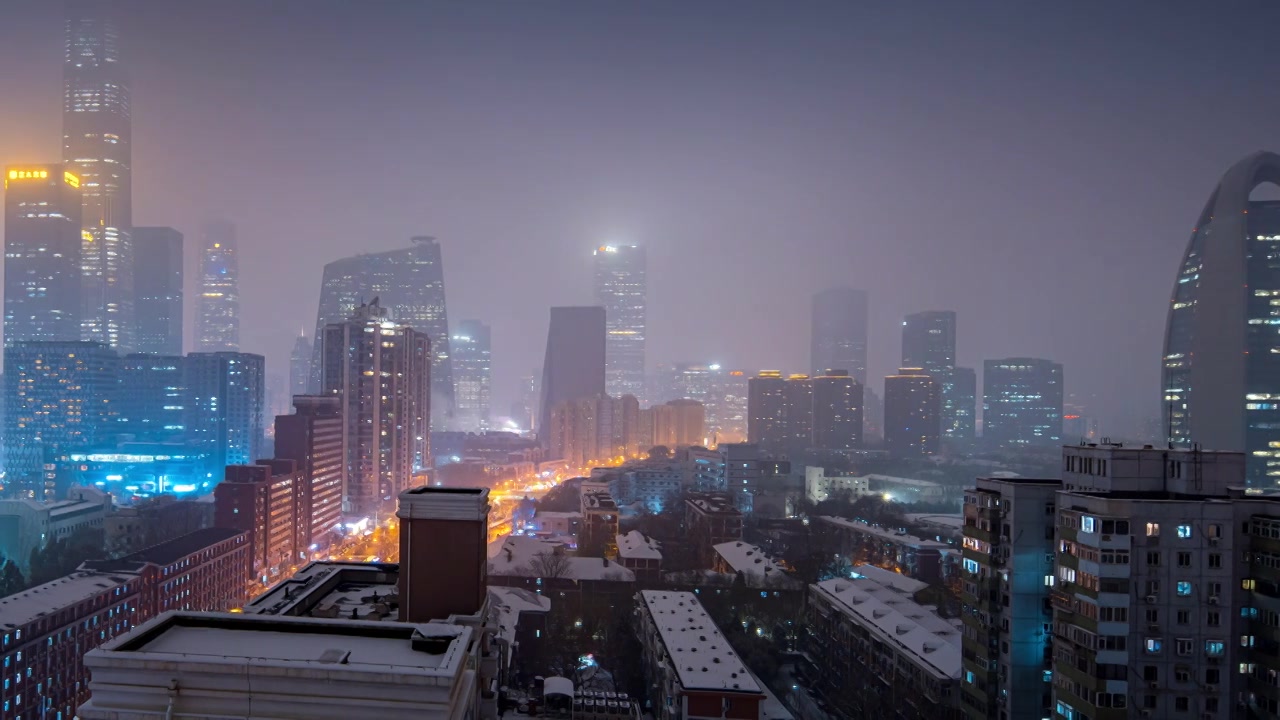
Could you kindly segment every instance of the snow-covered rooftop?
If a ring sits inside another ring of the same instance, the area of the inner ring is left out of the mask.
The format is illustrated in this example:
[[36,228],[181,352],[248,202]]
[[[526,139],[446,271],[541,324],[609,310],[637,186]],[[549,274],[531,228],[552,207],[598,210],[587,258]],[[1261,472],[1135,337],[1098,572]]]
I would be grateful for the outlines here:
[[[283,616],[314,614],[324,616],[331,612],[330,608],[337,608],[341,617],[350,618],[351,608],[356,608],[359,619],[374,619],[378,604],[385,604],[398,593],[397,585],[399,568],[396,564],[320,561],[308,564],[292,577],[279,583],[247,604],[244,613]],[[395,621],[399,613],[390,613],[384,618]]]
[[73,573],[55,580],[0,599],[0,628],[7,629],[24,626],[37,618],[138,580],[138,576],[124,572],[107,573],[94,571]]
[[653,620],[670,660],[685,690],[710,690],[749,693],[761,693],[760,686],[713,622],[693,593],[645,590],[639,594]]
[[925,548],[943,550],[950,550],[951,546],[946,543],[928,539],[923,539],[916,536],[881,527],[874,526],[864,522],[829,516],[819,516],[820,520],[866,534],[873,535],[894,543],[911,546],[918,549]]
[[[547,569],[553,567],[560,573],[560,577],[576,580],[610,580],[622,582],[633,582],[635,578],[634,572],[602,557],[579,557],[570,555],[568,550],[562,543],[524,536],[508,536],[496,550],[490,545],[488,574],[523,577],[545,577]],[[534,568],[535,559],[545,553],[557,559],[539,562],[544,567]]]
[[915,664],[940,679],[958,679],[961,672],[961,635],[959,622],[938,616],[934,608],[918,604],[897,587],[882,584],[865,574],[857,578],[827,580],[812,586],[817,593],[829,599],[832,605],[857,624],[870,630],[887,646],[896,648],[901,654],[911,658]]
[[499,635],[510,644],[516,640],[516,631],[521,614],[525,612],[536,612],[545,613],[550,611],[552,602],[550,598],[521,588],[499,587],[490,587],[488,591],[490,599],[490,609],[498,625]]
[[713,546],[716,552],[734,572],[741,572],[745,574],[754,574],[767,577],[777,574],[783,574],[785,570],[757,546],[741,541],[730,541]]
[[924,514],[914,513],[905,515],[906,519],[912,522],[958,530],[962,529],[964,519],[962,513],[950,514]]
[[619,558],[642,560],[662,560],[662,555],[658,547],[658,543],[637,530],[633,530],[625,534],[616,535],[616,542],[618,549]]
[[894,571],[867,564],[862,564],[852,567],[853,572],[860,576],[866,577],[882,585],[895,589],[904,594],[912,596],[928,587],[928,583],[911,578]]

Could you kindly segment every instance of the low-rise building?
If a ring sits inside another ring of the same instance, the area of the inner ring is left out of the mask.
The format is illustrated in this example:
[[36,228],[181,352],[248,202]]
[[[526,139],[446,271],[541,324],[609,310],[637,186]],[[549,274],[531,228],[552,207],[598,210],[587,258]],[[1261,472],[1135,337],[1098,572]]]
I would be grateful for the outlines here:
[[633,530],[625,534],[621,534],[616,537],[616,544],[618,551],[617,560],[619,564],[635,573],[637,582],[643,585],[655,583],[660,579],[663,559],[658,542],[637,530]]
[[939,617],[934,608],[918,604],[909,588],[894,584],[883,584],[867,574],[855,573],[855,577],[834,579],[811,585],[805,612],[806,640],[803,647],[808,661],[806,673],[820,697],[842,717],[861,718],[894,718],[904,720],[956,720],[960,719],[961,635],[959,620]]
[[115,509],[104,521],[104,538],[108,555],[112,557],[124,556],[213,525],[214,511],[213,503],[194,500],[181,500],[172,495],[163,495],[145,500],[134,505]]
[[515,587],[551,597],[558,611],[566,617],[578,619],[592,618],[604,621],[614,620],[619,612],[625,612],[635,591],[636,575],[633,571],[605,557],[587,557],[571,555],[562,543],[527,537],[513,536],[490,544],[487,574],[490,587]]
[[846,496],[850,501],[872,494],[869,477],[865,476],[827,476],[823,467],[805,466],[805,496],[812,503],[820,503],[835,497]]
[[743,576],[746,586],[755,589],[799,590],[803,585],[800,581],[788,575],[786,569],[757,546],[741,541],[732,541],[715,545],[715,558],[712,569],[717,572]]
[[299,545],[300,534],[309,527],[300,517],[299,491],[304,485],[304,474],[297,471],[293,460],[259,460],[255,465],[232,465],[226,467],[224,480],[215,488],[215,524],[221,527],[234,527],[249,533],[254,574],[264,582],[286,571],[305,557],[306,545]]
[[580,497],[582,519],[578,540],[579,547],[585,553],[603,555],[607,553],[618,532],[619,517],[617,504],[608,492],[588,491],[585,488]]
[[694,593],[646,590],[637,594],[635,601],[639,637],[642,649],[652,711],[659,720],[730,717],[745,720],[756,720],[761,717],[760,707],[767,699],[765,688],[755,678],[711,619]]
[[742,539],[743,525],[743,515],[729,496],[721,493],[700,493],[691,495],[685,499],[685,528],[690,544],[693,548],[700,567],[710,568],[714,562],[715,556],[714,546],[721,543]]
[[816,521],[824,524],[835,533],[841,552],[856,564],[864,562],[891,566],[910,576],[932,584],[943,583],[956,575],[959,552],[948,543],[930,539],[921,538],[901,530],[885,528],[859,521],[819,515]]
[[69,490],[67,499],[45,503],[29,499],[0,499],[0,557],[16,562],[24,574],[29,574],[31,553],[57,540],[67,538],[77,530],[103,527],[105,519],[111,513],[112,501],[110,494],[92,487],[74,487]]

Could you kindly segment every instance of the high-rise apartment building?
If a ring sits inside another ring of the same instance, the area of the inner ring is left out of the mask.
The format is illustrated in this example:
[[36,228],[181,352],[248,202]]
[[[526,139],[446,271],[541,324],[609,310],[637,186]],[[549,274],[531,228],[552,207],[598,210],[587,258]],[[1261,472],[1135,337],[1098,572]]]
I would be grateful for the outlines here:
[[606,392],[613,396],[633,395],[641,400],[645,400],[645,347],[647,312],[646,258],[644,248],[637,246],[607,246],[599,246],[594,252],[595,266],[595,302],[605,310],[607,333],[606,356]]
[[81,270],[83,289],[82,339],[100,342],[126,352],[132,349],[134,340],[134,253],[131,240],[131,100],[127,74],[119,59],[120,37],[109,4],[79,0],[67,4],[63,86],[63,168],[77,177],[82,191],[82,221]]
[[817,375],[829,370],[845,370],[862,385],[866,384],[867,360],[868,299],[865,291],[844,287],[837,287],[814,294],[812,301],[811,349],[811,373]]
[[885,377],[884,424],[885,446],[891,455],[899,457],[914,457],[938,453],[941,428],[941,403],[939,383],[921,368],[901,368],[898,374]]
[[687,399],[676,399],[661,405],[656,405],[641,411],[642,423],[647,421],[651,426],[645,434],[651,438],[653,446],[663,446],[673,449],[677,447],[702,446],[705,442],[705,407],[699,401]]
[[1052,530],[1060,479],[1007,478],[977,478],[975,487],[966,490],[962,547],[964,647],[963,665],[967,681],[962,686],[962,708],[971,720],[1034,718],[1050,717],[1052,664],[1053,613],[1047,599],[1054,572],[1055,538]]
[[8,494],[40,500],[51,500],[64,494],[55,484],[48,469],[66,453],[92,448],[113,433],[121,360],[115,351],[101,343],[77,342],[30,342],[11,345],[4,350],[5,422],[5,486]]
[[266,584],[306,557],[305,540],[299,533],[310,528],[301,515],[299,497],[305,483],[294,462],[289,460],[260,460],[252,464],[235,464],[226,467],[224,478],[214,488],[215,526],[221,528],[234,528],[248,533],[253,576]]
[[604,307],[553,307],[550,311],[550,319],[539,405],[539,437],[545,448],[550,446],[550,433],[543,432],[550,426],[552,408],[563,403],[605,395],[606,315]]
[[290,363],[289,386],[291,395],[307,395],[311,379],[311,368],[314,352],[313,344],[304,334],[300,334],[295,341],[294,346],[291,352]]
[[344,428],[341,399],[334,396],[294,395],[295,414],[277,416],[275,420],[275,457],[294,461],[305,485],[301,497],[299,510],[308,552],[317,551],[327,546],[334,538],[333,534],[340,524],[345,483]]
[[817,377],[794,375],[784,378],[779,371],[761,371],[748,381],[748,441],[761,445],[771,451],[795,451],[813,448],[827,450],[850,450],[861,446],[863,390],[861,385],[844,370],[829,370]]
[[203,229],[195,344],[198,352],[237,352],[240,348],[240,307],[238,283],[238,245],[235,225],[225,221],[213,221],[206,224]]
[[490,419],[491,371],[490,326],[478,320],[462,320],[451,338],[451,347],[453,354],[455,377],[456,426],[463,431],[476,432],[489,428]]
[[[602,395],[566,401],[554,406],[544,434],[540,433],[550,456],[563,460],[573,469],[608,461],[618,457],[629,457],[649,448],[641,446],[646,438],[653,445],[653,417],[650,410],[640,410],[638,401],[632,396],[617,398]],[[643,425],[649,420],[648,433]]]
[[428,338],[432,354],[431,377],[431,428],[438,431],[453,429],[454,383],[441,247],[434,237],[412,237],[410,248],[379,253],[365,254],[334,261],[325,266],[317,317],[313,367],[313,380],[319,388],[323,350],[320,340],[326,326],[347,321],[359,306],[376,298],[396,323],[409,327]]
[[76,175],[56,164],[8,167],[5,172],[4,345],[40,341],[76,341],[80,339],[82,312],[81,245],[82,241],[80,180]]
[[1280,239],[1280,201],[1248,199],[1257,186],[1280,179],[1280,155],[1257,151],[1229,168],[1213,191],[1195,225],[1175,281],[1168,317],[1163,362],[1164,419],[1168,441],[1176,446],[1198,446],[1246,453],[1250,483],[1273,488],[1280,482],[1280,338],[1274,331],[1280,274],[1275,247]]
[[265,386],[265,361],[262,355],[233,352],[208,353],[189,353],[184,362],[184,383],[187,391],[186,418],[187,442],[191,447],[203,449],[207,454],[208,472],[217,479],[225,466],[249,464],[261,455],[264,432]]
[[184,275],[183,234],[170,227],[137,227],[132,230],[132,239],[135,256],[134,283],[134,309],[136,316],[136,352],[178,356],[183,351]]
[[347,321],[326,326],[323,337],[322,394],[340,397],[345,426],[346,494],[343,507],[350,513],[371,516],[391,506],[399,494],[413,485],[416,474],[429,467],[429,436],[431,369],[430,345],[426,335],[392,320],[390,312],[375,299],[358,307]]
[[1033,358],[1006,358],[985,361],[983,383],[983,439],[985,444],[994,447],[1054,446],[1061,443],[1064,394],[1063,365],[1048,360]]
[[976,404],[975,389],[970,383],[973,378],[973,370],[956,369],[956,313],[951,311],[927,311],[907,315],[903,322],[902,349],[902,367],[920,368],[935,379],[939,386],[941,399],[941,429],[943,440],[967,442],[973,438],[973,419]]

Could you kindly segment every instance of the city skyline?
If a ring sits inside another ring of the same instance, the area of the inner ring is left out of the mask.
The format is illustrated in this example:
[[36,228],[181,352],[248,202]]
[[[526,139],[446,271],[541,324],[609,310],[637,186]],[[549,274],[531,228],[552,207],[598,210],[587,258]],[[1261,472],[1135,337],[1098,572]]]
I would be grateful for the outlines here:
[[[274,373],[286,367],[293,338],[280,328],[311,323],[320,268],[332,259],[395,247],[397,239],[428,229],[447,238],[455,311],[495,323],[494,405],[506,409],[517,396],[519,380],[538,364],[547,306],[589,301],[590,268],[580,249],[606,243],[643,243],[650,252],[648,363],[695,360],[745,368],[806,369],[805,298],[790,294],[765,298],[738,284],[706,287],[698,272],[721,262],[729,275],[760,277],[775,267],[824,287],[846,283],[870,293],[869,389],[898,366],[897,323],[908,312],[952,308],[968,319],[957,365],[978,368],[986,358],[1020,355],[1054,357],[1072,370],[1072,388],[1109,427],[1131,415],[1156,416],[1166,288],[1185,242],[1187,207],[1199,205],[1224,167],[1253,150],[1280,145],[1276,132],[1254,118],[1268,117],[1266,93],[1257,112],[1225,120],[1230,129],[1205,138],[1206,109],[1184,110],[1188,90],[1205,99],[1212,67],[1239,67],[1234,83],[1259,84],[1266,62],[1254,43],[1234,41],[1217,64],[1185,56],[1157,38],[1199,38],[1206,32],[1245,39],[1264,25],[1226,17],[1204,29],[1188,5],[1173,4],[1155,21],[1133,8],[1106,8],[1099,66],[1133,65],[1140,89],[1136,96],[1091,65],[1068,77],[1052,58],[1074,50],[1101,8],[1024,9],[1000,15],[1012,39],[1048,23],[1060,29],[1040,54],[1013,40],[990,42],[990,9],[944,9],[930,19],[912,8],[864,9],[817,5],[781,37],[766,32],[782,11],[749,3],[727,18],[715,4],[689,12],[688,23],[718,30],[718,42],[700,49],[628,10],[578,9],[573,20],[512,6],[496,20],[459,7],[390,8],[376,18],[328,2],[291,27],[252,5],[186,3],[178,12],[153,13],[153,2],[121,2],[122,52],[130,71],[133,123],[134,222],[172,226],[193,240],[203,219],[223,214],[244,229],[244,303],[276,306],[279,317],[246,318],[243,350],[265,354]],[[0,158],[11,164],[49,161],[59,154],[64,22],[57,4],[25,2],[0,33],[0,60],[15,68],[15,101],[0,118]],[[355,184],[353,169],[391,167],[384,149],[364,157],[342,148],[322,168],[306,157],[337,138],[354,116],[316,102],[323,77],[331,74],[354,106],[389,102],[387,116],[369,121],[395,152],[434,169],[426,175],[374,170]],[[352,33],[389,38],[366,49],[370,65],[426,74],[440,92],[394,98],[346,82],[351,76],[306,48],[344,23]],[[704,91],[740,74],[725,64],[732,56],[750,87],[782,93],[779,105],[725,137],[703,129],[701,118],[737,115],[736,99]],[[632,29],[611,63],[571,71],[580,90],[559,89],[549,79],[557,44],[576,56],[590,55],[601,29]],[[1119,344],[1118,363],[1086,352],[1048,328],[1089,311]],[[356,202],[340,202],[334,190],[261,192],[261,160],[334,179]],[[745,179],[717,188],[708,172],[738,174],[746,146],[753,166],[774,166],[778,181],[762,178],[751,195],[770,194],[780,213],[725,203],[753,188]],[[764,62],[803,37],[849,84],[810,60],[787,59],[792,89],[782,89]],[[498,100],[532,102],[528,128],[511,141],[498,138],[488,114]],[[591,131],[570,140],[554,133],[551,112],[567,101],[600,109]],[[461,38],[481,28],[530,62],[475,57]],[[899,220],[920,194],[945,197],[945,223],[930,210],[909,230]],[[1089,302],[1046,268],[1070,264],[1094,279]],[[573,170],[548,183],[544,155],[511,142],[536,138]],[[947,127],[918,119],[896,124],[897,107],[918,108],[924,95],[937,103],[927,114],[948,116]],[[251,52],[231,58],[233,24],[223,18],[236,14],[251,21]],[[1014,118],[1061,105],[1080,109],[1072,120],[1012,125]],[[665,89],[651,83],[678,58],[705,68]],[[666,106],[671,114],[637,135],[626,111]],[[603,171],[581,159],[609,142],[624,160]],[[926,87],[898,89],[897,77],[924,69],[938,71]],[[305,209],[312,203],[352,208],[332,225]],[[288,133],[287,114],[307,106],[311,133]],[[647,48],[672,42],[676,55],[649,71]],[[1034,68],[1036,85],[1009,69],[978,79],[974,66]],[[850,43],[842,30],[866,26],[875,22],[883,36]],[[207,120],[222,106],[244,109],[222,128]],[[705,327],[691,307],[716,308],[724,320]],[[256,85],[230,79],[250,66],[264,75]],[[663,147],[688,156],[690,163],[652,159]],[[733,326],[778,336],[763,347]],[[430,132],[394,119],[401,115],[426,118]],[[973,103],[1010,110],[995,116],[973,112]],[[486,188],[501,190],[479,204],[466,198]],[[193,248],[188,246],[188,307],[192,299]],[[422,45],[410,63],[398,48]],[[991,233],[993,213],[1013,210]],[[630,137],[602,128],[616,120]],[[427,205],[396,215],[420,196]],[[722,252],[748,241],[751,253]],[[269,88],[278,103],[255,102]],[[866,53],[887,58],[868,67]],[[412,31],[418,43],[394,41]],[[659,18],[675,5],[652,7]]]

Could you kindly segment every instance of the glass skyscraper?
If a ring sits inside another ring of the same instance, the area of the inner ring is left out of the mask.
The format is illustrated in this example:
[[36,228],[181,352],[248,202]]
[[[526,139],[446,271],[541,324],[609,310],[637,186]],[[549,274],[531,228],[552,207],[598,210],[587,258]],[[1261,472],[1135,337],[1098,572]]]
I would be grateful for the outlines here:
[[325,266],[318,309],[312,374],[314,389],[319,387],[323,348],[321,341],[325,326],[347,321],[361,304],[377,299],[395,322],[412,328],[428,337],[432,354],[431,383],[431,427],[435,430],[453,429],[454,387],[441,246],[434,237],[413,237],[409,248],[379,253],[359,255],[331,262]]
[[210,470],[220,474],[227,464],[250,464],[260,457],[264,436],[265,384],[265,361],[261,355],[233,352],[190,353],[184,360],[184,383],[186,390],[185,424],[188,445],[208,452]]
[[460,430],[472,432],[488,429],[490,421],[491,359],[490,326],[478,320],[462,320],[451,338],[455,373],[456,395],[456,424]]
[[596,304],[605,309],[607,334],[606,357],[606,391],[610,396],[619,397],[631,395],[639,399],[645,399],[645,351],[647,316],[646,256],[644,248],[637,246],[619,246],[605,245],[594,250]]
[[133,229],[133,241],[135,253],[135,278],[136,348],[138,352],[175,356],[183,354],[183,277],[183,234],[170,227],[138,227]]
[[73,0],[67,4],[63,110],[63,158],[67,170],[79,178],[83,203],[81,222],[84,230],[81,263],[83,287],[82,339],[106,343],[123,351],[134,347],[134,255],[131,239],[131,102],[127,75],[119,60],[119,34],[106,3]]
[[604,308],[591,306],[551,307],[539,403],[538,438],[545,448],[551,446],[551,410],[560,404],[599,397],[605,394],[606,318]]
[[238,352],[240,345],[240,307],[238,287],[238,252],[235,226],[225,220],[206,223],[203,233],[195,345],[199,352]]
[[1049,360],[1033,358],[1006,358],[985,360],[983,382],[984,411],[983,415],[984,443],[993,447],[1052,446],[1061,444],[1062,436],[1064,392],[1062,365]]
[[1237,162],[1222,177],[1196,222],[1175,281],[1167,323],[1162,378],[1165,424],[1168,441],[1177,446],[1199,445],[1207,449],[1245,453],[1249,484],[1270,487],[1280,484],[1280,201],[1250,201],[1251,192],[1263,183],[1280,184],[1280,155],[1259,151]]
[[952,311],[927,311],[907,315],[903,321],[901,366],[921,369],[938,383],[941,396],[941,431],[943,440],[971,440],[974,436],[973,419],[976,401],[973,369],[956,369],[957,323],[956,313]]
[[865,291],[844,287],[837,287],[814,294],[812,301],[811,349],[811,370],[813,375],[822,375],[828,370],[845,370],[861,385],[866,386],[867,353],[868,301]]
[[81,245],[82,241],[80,180],[60,164],[8,167],[5,172],[4,345],[9,346],[17,343],[36,341],[76,341],[80,339],[82,314]]

